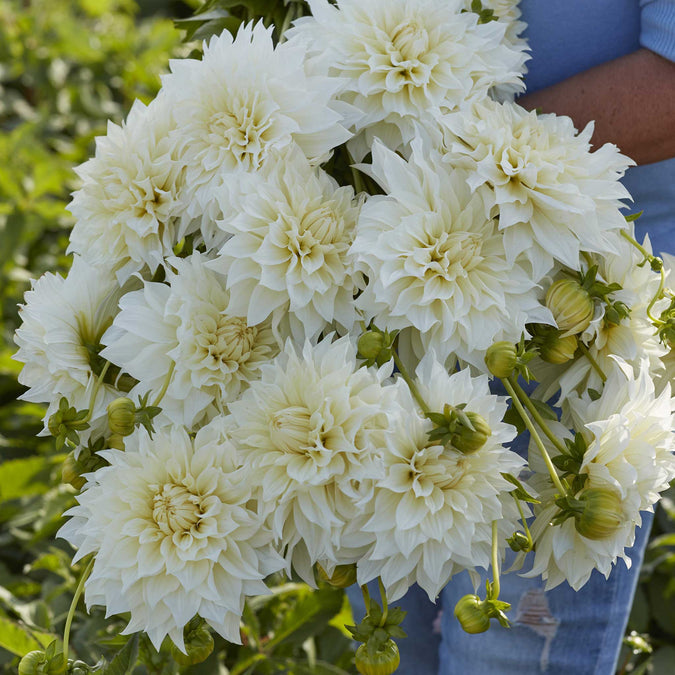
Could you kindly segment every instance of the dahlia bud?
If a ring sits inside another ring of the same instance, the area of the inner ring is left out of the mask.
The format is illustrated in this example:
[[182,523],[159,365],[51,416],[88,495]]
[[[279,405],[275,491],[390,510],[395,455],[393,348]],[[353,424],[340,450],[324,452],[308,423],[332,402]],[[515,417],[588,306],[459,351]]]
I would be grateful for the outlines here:
[[356,652],[355,661],[356,668],[361,675],[390,675],[395,672],[400,663],[400,657],[399,650],[394,640],[388,639],[380,649],[371,653],[368,649],[366,644],[360,645]]
[[491,429],[484,417],[477,413],[471,411],[464,413],[473,427],[473,431],[467,424],[459,424],[450,438],[450,442],[455,449],[464,454],[472,454],[484,446],[487,440],[491,435]]
[[380,351],[386,347],[386,342],[384,334],[374,331],[367,331],[360,336],[357,343],[358,352],[359,356],[365,359],[376,359],[380,353]]
[[454,613],[464,631],[471,634],[474,634],[486,632],[490,626],[490,619],[488,609],[486,603],[480,599],[477,595],[469,594],[462,597],[455,606]]
[[490,373],[499,378],[507,378],[511,376],[517,364],[517,351],[516,347],[513,343],[506,341],[498,341],[491,345],[486,352],[485,361]]
[[187,653],[183,653],[173,643],[171,646],[171,653],[173,658],[179,665],[186,666],[200,663],[207,659],[214,649],[214,641],[212,636],[204,621],[199,617],[195,617],[184,627],[184,640],[185,648]]
[[83,468],[80,462],[75,457],[74,451],[71,451],[65,459],[62,467],[61,478],[63,483],[68,484],[78,490],[82,488],[86,481],[82,476]]
[[36,675],[46,673],[46,669],[48,660],[44,651],[34,650],[23,656],[19,663],[18,670],[19,675]]
[[549,288],[546,295],[545,304],[551,310],[558,327],[562,331],[563,337],[579,334],[585,330],[590,324],[595,311],[594,301],[588,292],[574,279],[562,279],[553,283]]
[[549,337],[542,342],[539,349],[539,356],[546,362],[554,364],[562,364],[573,359],[578,345],[577,339],[576,335],[557,336],[552,332]]
[[355,564],[350,564],[338,565],[331,576],[329,576],[322,566],[317,564],[320,579],[332,586],[338,588],[346,588],[356,583],[357,575]]
[[616,491],[610,488],[585,488],[578,498],[584,504],[582,513],[575,514],[575,527],[578,533],[589,539],[600,540],[612,536],[620,527],[624,519],[621,497]]
[[125,444],[123,435],[112,433],[107,440],[107,447],[117,449],[125,452]]
[[136,407],[132,400],[125,397],[115,399],[107,406],[108,420],[108,425],[112,432],[121,436],[128,436],[134,431],[136,423]]

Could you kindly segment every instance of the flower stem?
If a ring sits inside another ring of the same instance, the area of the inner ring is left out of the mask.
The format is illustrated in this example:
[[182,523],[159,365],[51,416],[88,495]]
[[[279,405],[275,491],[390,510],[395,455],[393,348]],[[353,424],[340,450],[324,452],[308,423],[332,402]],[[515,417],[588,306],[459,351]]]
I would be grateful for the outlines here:
[[383,611],[379,626],[383,627],[386,623],[388,615],[388,605],[386,593],[381,577],[378,577],[378,584],[380,592],[382,603],[382,607]]
[[563,445],[551,430],[548,425],[532,402],[527,394],[518,383],[516,377],[510,376],[509,380],[521,401],[525,406],[546,436],[559,451],[564,454],[566,451]]
[[176,364],[172,361],[161,390],[152,405],[157,407],[162,400],[170,384]]
[[400,373],[407,385],[413,397],[421,408],[422,412],[426,415],[430,410],[420,393],[417,387],[397,354],[396,350],[392,350],[392,354],[394,359],[394,362]]
[[285,33],[293,19],[295,19],[295,13],[296,7],[294,3],[290,3],[288,7],[279,31],[279,45],[286,41]]
[[533,540],[522,508],[520,500],[511,492],[511,494],[515,501],[518,508],[521,520],[525,534],[528,540],[528,551],[531,551],[533,547]]
[[229,671],[230,675],[240,675],[248,670],[252,666],[260,661],[264,660],[267,658],[265,654],[261,653],[256,653],[249,658],[242,662],[236,665]]
[[90,398],[88,412],[83,422],[88,422],[91,418],[93,414],[93,410],[96,398],[101,385],[109,368],[111,364],[108,360],[104,366],[101,371],[101,372],[93,386],[92,391]]
[[563,486],[547,451],[537,431],[524,408],[509,380],[507,379],[502,379],[502,383],[509,394],[515,407],[530,433],[542,456],[546,465],[551,478],[556,487],[562,496],[568,493]]
[[69,637],[73,618],[80,597],[84,589],[84,585],[93,567],[95,560],[93,557],[83,572],[81,576],[70,606],[65,625],[63,640],[63,653],[64,663],[67,664],[69,647]]
[[370,606],[371,602],[370,595],[367,585],[365,584],[360,586],[363,597],[364,603],[366,610],[367,615],[370,611]]
[[589,361],[592,367],[596,372],[599,376],[604,384],[608,378],[597,361],[592,355],[586,346],[580,339],[578,342],[578,346],[580,350]]
[[493,579],[491,597],[490,599],[496,600],[499,597],[500,589],[499,556],[498,555],[498,533],[497,520],[492,521],[492,557]]

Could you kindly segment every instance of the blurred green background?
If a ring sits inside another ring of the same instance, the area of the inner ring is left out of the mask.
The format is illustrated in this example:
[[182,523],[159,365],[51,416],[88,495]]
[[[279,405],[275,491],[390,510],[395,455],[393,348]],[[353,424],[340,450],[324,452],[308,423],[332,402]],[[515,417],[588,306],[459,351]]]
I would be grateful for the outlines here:
[[[51,439],[39,438],[43,408],[16,400],[24,390],[16,379],[20,365],[11,360],[15,347],[11,337],[18,324],[17,306],[33,279],[48,270],[65,272],[70,264],[65,252],[72,218],[65,208],[77,179],[72,169],[93,154],[93,137],[104,134],[108,118],[119,124],[136,97],[148,103],[160,88],[159,74],[167,70],[169,58],[185,56],[197,45],[182,42],[188,37],[204,37],[259,15],[277,21],[294,2],[301,13],[300,0],[186,1],[143,0],[0,0],[0,459],[0,673],[15,673],[20,655],[45,646],[60,633],[76,585],[79,568],[71,569],[69,546],[54,539],[63,511],[73,503],[74,489],[60,484],[62,456],[55,453]],[[235,647],[216,640],[216,649],[207,662],[181,672],[210,673],[352,673],[350,643],[340,626],[351,619],[343,593],[326,587],[314,593],[300,584],[281,584],[270,597],[249,603],[246,612],[245,646]],[[671,488],[658,511],[618,673],[670,675],[675,672],[675,494]],[[81,607],[74,624],[73,647],[79,657],[93,665],[102,655],[112,662],[100,672],[173,673],[179,670],[165,649],[157,654],[147,641],[119,638],[123,619],[105,620],[102,612],[85,613]]]

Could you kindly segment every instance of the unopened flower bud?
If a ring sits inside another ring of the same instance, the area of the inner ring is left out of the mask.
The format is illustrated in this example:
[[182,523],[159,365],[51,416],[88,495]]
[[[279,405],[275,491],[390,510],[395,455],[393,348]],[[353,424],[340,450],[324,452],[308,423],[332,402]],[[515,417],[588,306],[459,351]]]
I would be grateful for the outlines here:
[[108,419],[108,425],[112,432],[121,436],[128,436],[134,431],[136,422],[136,407],[132,400],[125,397],[114,399],[107,407]]
[[380,352],[386,345],[385,337],[382,333],[374,331],[367,331],[360,336],[357,343],[357,347],[359,356],[365,359],[377,359]]
[[451,436],[451,444],[455,449],[464,454],[472,454],[484,446],[487,440],[491,435],[491,429],[484,417],[477,413],[473,412],[466,412],[465,414],[473,427],[473,431],[468,425],[460,424]]
[[531,540],[523,532],[517,531],[506,541],[511,549],[516,552],[523,551],[530,551],[532,544]]
[[365,643],[360,645],[356,652],[355,663],[357,671],[363,675],[390,675],[395,672],[400,663],[400,657],[399,650],[394,640],[388,639],[380,649],[370,654]]
[[38,675],[46,672],[47,658],[43,651],[35,650],[23,656],[19,663],[18,670],[19,675]]
[[490,373],[499,378],[507,378],[511,376],[517,364],[517,352],[516,347],[513,343],[506,341],[498,341],[491,345],[486,352],[485,361]]
[[554,364],[562,364],[567,362],[574,358],[574,355],[578,346],[576,335],[557,336],[552,332],[550,336],[546,340],[542,342],[539,348],[539,356],[546,362]]
[[551,310],[558,327],[562,331],[563,337],[578,334],[584,331],[590,324],[595,311],[594,301],[587,291],[574,279],[562,279],[553,283],[549,288],[546,295],[545,304]]
[[624,519],[621,497],[616,491],[610,488],[585,488],[578,498],[584,505],[583,511],[575,516],[575,527],[578,533],[589,539],[600,540],[612,536],[620,527]]
[[125,444],[123,435],[112,433],[108,438],[106,443],[107,447],[125,451]]
[[87,481],[82,476],[83,468],[80,462],[75,457],[74,451],[71,451],[65,459],[62,467],[61,478],[63,483],[68,484],[78,490],[82,488]]
[[480,600],[478,596],[473,594],[469,594],[462,597],[455,606],[454,613],[464,631],[471,634],[483,633],[489,629],[490,625],[490,619],[488,610],[485,602]]
[[203,662],[212,652],[214,648],[214,641],[212,636],[204,621],[200,617],[195,617],[184,627],[184,643],[187,654],[182,652],[173,643],[171,646],[171,653],[173,658],[179,665],[186,666],[197,664]]
[[356,565],[354,564],[346,564],[342,565],[338,565],[330,577],[321,565],[317,565],[320,579],[332,586],[338,588],[346,588],[354,584],[357,578]]

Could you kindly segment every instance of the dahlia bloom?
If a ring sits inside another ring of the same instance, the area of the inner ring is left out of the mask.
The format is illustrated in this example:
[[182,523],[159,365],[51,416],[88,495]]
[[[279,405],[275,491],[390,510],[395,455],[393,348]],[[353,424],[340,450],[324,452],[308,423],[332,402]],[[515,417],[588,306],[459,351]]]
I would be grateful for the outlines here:
[[284,562],[271,546],[271,534],[263,525],[263,517],[252,490],[253,478],[248,468],[239,464],[235,448],[218,425],[214,424],[201,428],[193,441],[182,427],[157,431],[151,439],[142,427],[125,439],[127,451],[105,450],[100,453],[110,464],[90,475],[76,506],[64,513],[71,518],[57,533],[78,549],[75,561],[93,552],[96,560],[85,586],[86,606],[103,605],[107,615],[128,612],[131,616],[123,634],[144,630],[158,650],[166,635],[183,651],[183,626],[198,613],[226,640],[241,644],[239,628],[245,597],[269,592],[262,579],[281,568]]

